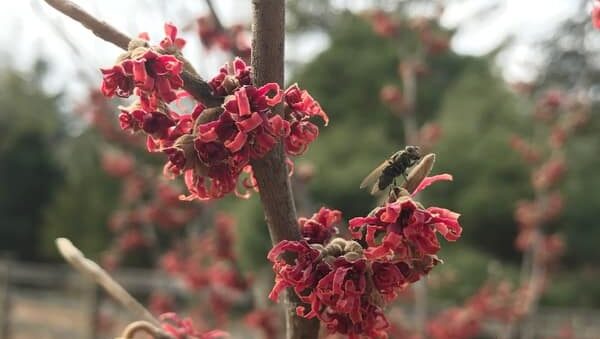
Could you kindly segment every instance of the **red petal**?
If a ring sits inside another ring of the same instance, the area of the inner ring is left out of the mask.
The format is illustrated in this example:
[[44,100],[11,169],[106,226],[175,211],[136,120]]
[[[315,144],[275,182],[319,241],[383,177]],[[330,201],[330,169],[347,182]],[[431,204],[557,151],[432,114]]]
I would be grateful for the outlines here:
[[244,116],[249,115],[252,113],[250,106],[249,100],[247,94],[246,89],[242,87],[243,88],[241,88],[235,92],[235,96],[237,103],[238,109],[238,113],[240,116]]
[[245,145],[247,139],[247,135],[244,131],[239,131],[235,136],[234,138],[229,140],[224,143],[224,146],[232,152],[232,153],[237,152]]
[[441,174],[430,177],[428,177],[424,178],[414,191],[412,193],[413,196],[417,194],[424,189],[434,183],[438,181],[452,181],[453,179],[452,175],[448,174],[444,173],[446,174]]

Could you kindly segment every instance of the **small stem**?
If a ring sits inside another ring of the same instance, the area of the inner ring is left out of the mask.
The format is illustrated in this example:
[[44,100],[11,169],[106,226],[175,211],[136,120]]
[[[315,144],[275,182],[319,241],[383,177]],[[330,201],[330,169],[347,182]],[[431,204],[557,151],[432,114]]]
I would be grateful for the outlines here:
[[[283,240],[301,240],[297,222],[297,215],[288,174],[288,169],[281,141],[274,149],[263,158],[252,162],[253,169],[258,185],[271,240],[275,244]],[[283,87],[284,69],[284,40],[285,2],[281,0],[253,0],[253,28],[252,65],[254,72],[254,84],[258,86],[274,81]],[[318,337],[319,323],[317,319],[308,320],[297,315],[296,307],[301,304],[295,293],[288,290],[285,297],[286,319],[286,339],[313,339]],[[274,111],[278,114],[284,113],[280,104]]]
[[401,73],[405,103],[405,109],[403,113],[403,117],[405,136],[405,141],[407,145],[414,145],[418,143],[417,136],[417,124],[415,115],[416,113],[416,95],[417,85],[416,76],[414,68],[414,65],[410,64],[405,67],[402,67]]
[[68,263],[75,268],[81,273],[89,277],[101,286],[125,308],[138,318],[143,319],[157,326],[160,326],[160,322],[143,306],[133,297],[103,269],[94,262],[86,258],[67,238],[57,238],[56,244],[59,251]]
[[207,7],[208,7],[212,17],[213,17],[215,24],[218,30],[223,32],[224,31],[225,31],[224,27],[217,13],[211,0],[205,0]]
[[71,1],[65,0],[45,0],[49,5],[78,22],[88,29],[94,34],[100,38],[113,44],[125,50],[127,50],[131,38],[105,22],[97,19],[93,16]]

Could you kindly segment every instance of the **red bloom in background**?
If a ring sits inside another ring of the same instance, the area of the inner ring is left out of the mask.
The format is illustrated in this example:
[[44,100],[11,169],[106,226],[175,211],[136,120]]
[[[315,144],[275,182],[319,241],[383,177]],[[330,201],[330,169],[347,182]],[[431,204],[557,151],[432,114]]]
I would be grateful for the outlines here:
[[564,159],[559,157],[555,157],[550,159],[540,166],[537,170],[532,173],[531,179],[533,187],[539,190],[545,190],[550,188],[558,183],[563,177],[567,169]]
[[427,330],[429,335],[435,339],[461,339],[474,337],[480,332],[481,324],[480,317],[469,308],[452,308],[443,312],[427,325]]
[[328,208],[323,207],[310,218],[299,218],[300,231],[303,237],[307,242],[325,244],[330,240],[332,236],[338,233],[338,229],[334,226],[341,221],[342,215],[341,211],[328,209]]
[[249,313],[245,316],[244,321],[248,326],[261,330],[263,334],[265,339],[277,339],[278,331],[278,317],[276,313],[272,310],[260,309],[256,309]]
[[386,13],[382,11],[376,11],[370,15],[370,19],[374,32],[378,35],[382,37],[391,37],[395,35],[399,29],[399,25]]
[[101,161],[102,165],[105,172],[112,176],[119,177],[125,177],[133,173],[134,167],[134,160],[132,156],[128,154],[121,154],[113,152],[103,152]]
[[216,253],[217,257],[227,259],[233,260],[235,257],[233,252],[234,246],[234,226],[235,228],[234,220],[232,217],[223,213],[219,213],[215,218],[216,240]]
[[595,1],[594,6],[591,13],[592,21],[592,23],[595,28],[600,30],[600,3],[599,1]]
[[222,339],[228,337],[228,333],[218,330],[214,330],[206,332],[202,332],[194,328],[193,324],[190,318],[181,319],[174,313],[164,313],[159,318],[162,323],[163,330],[176,339],[186,339],[192,337],[202,339]]
[[225,32],[221,31],[217,26],[215,18],[212,16],[204,16],[197,19],[197,32],[204,47],[209,49],[216,46],[224,50],[229,50],[231,47],[231,43],[230,39]]

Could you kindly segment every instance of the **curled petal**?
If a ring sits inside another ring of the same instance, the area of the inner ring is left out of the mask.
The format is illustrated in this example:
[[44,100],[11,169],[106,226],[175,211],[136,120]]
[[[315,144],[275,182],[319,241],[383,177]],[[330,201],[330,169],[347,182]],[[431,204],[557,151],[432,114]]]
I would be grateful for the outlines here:
[[[283,95],[283,93],[277,83],[267,83],[258,89],[258,93],[256,93],[260,96],[266,96],[266,100],[267,104],[268,105],[272,107],[280,103],[282,99]],[[271,97],[270,98],[267,94],[272,91],[276,93]]]
[[448,174],[441,174],[430,177],[425,177],[421,182],[415,189],[412,193],[413,196],[417,194],[432,184],[438,181],[452,181],[453,179],[452,175]]
[[241,88],[235,92],[235,96],[238,108],[238,112],[237,113],[241,116],[246,116],[252,114],[252,112],[250,107],[250,103],[247,95],[246,88],[243,87]]
[[245,132],[241,131],[236,134],[234,138],[225,142],[224,146],[232,152],[238,152],[245,144],[247,139],[247,135]]
[[237,123],[236,125],[240,128],[241,131],[245,132],[249,132],[253,130],[259,126],[263,123],[263,118],[258,113],[254,112],[248,118],[238,122]]

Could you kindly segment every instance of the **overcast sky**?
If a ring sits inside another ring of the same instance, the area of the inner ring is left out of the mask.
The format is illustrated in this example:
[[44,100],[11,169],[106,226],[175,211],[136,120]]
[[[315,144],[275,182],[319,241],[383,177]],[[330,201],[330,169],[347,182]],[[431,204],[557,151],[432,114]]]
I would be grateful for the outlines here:
[[[50,91],[67,90],[71,97],[85,90],[81,78],[76,75],[83,70],[88,76],[99,81],[98,67],[110,65],[121,50],[92,35],[78,24],[60,14],[40,0],[22,0],[4,2],[0,17],[3,27],[0,31],[0,54],[4,62],[23,70],[29,70],[37,55],[51,61],[52,76],[45,86]],[[537,55],[531,48],[531,44],[551,35],[559,23],[575,13],[578,0],[450,0],[441,21],[443,25],[458,29],[452,43],[453,50],[461,54],[481,55],[489,52],[510,36],[517,43],[500,58],[503,74],[509,78],[521,78],[530,76],[531,63],[536,63]],[[134,35],[143,29],[156,41],[162,37],[162,22],[171,21],[182,27],[207,10],[202,0],[164,0],[76,0],[75,2],[98,17],[104,19],[128,34]],[[194,64],[202,75],[211,74],[223,61],[226,55],[204,52],[190,33],[185,53],[189,60],[201,61]],[[249,21],[250,0],[213,0],[222,19],[227,24]],[[286,54],[306,61],[328,46],[327,37],[321,34],[311,34],[303,37],[300,43],[292,41],[287,44],[294,52]],[[332,0],[337,6],[360,10],[369,4],[372,0]],[[61,39],[58,30],[75,44],[82,55],[77,57]],[[477,13],[484,13],[483,20],[473,20]]]

